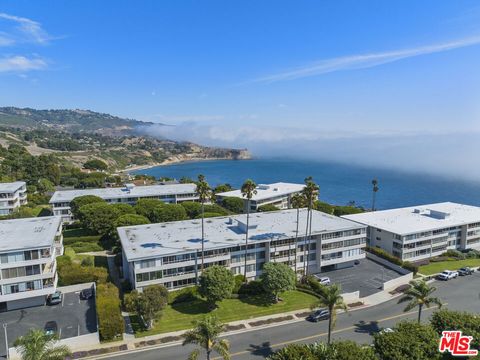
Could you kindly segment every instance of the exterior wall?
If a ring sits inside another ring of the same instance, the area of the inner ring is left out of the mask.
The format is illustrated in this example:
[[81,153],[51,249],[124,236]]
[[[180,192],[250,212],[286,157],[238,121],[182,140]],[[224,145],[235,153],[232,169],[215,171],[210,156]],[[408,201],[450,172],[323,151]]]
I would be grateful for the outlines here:
[[0,216],[8,215],[14,212],[18,208],[23,205],[27,205],[27,193],[26,184],[21,185],[16,191],[0,191]]
[[413,273],[409,273],[383,283],[382,288],[385,291],[389,291],[393,290],[402,285],[406,285],[407,284],[412,280],[413,280]]
[[11,301],[7,302],[7,309],[8,311],[13,310],[31,307],[40,306],[44,305],[46,301],[46,297],[44,296],[36,296],[38,297],[33,297],[29,298],[21,299],[15,301]]
[[[292,196],[301,192],[299,191],[290,193],[278,196],[274,196],[269,198],[267,198],[260,200],[250,200],[250,212],[256,212],[260,206],[265,205],[269,205],[271,204],[275,206],[279,209],[287,209],[291,208],[291,200]],[[240,196],[244,203],[244,212],[247,212],[248,208],[248,200]],[[217,202],[220,203],[223,201],[224,197],[220,196],[217,196]]]
[[[288,265],[299,273],[303,273],[304,267],[308,267],[308,273],[317,273],[325,270],[343,266],[348,266],[355,260],[365,258],[364,248],[366,244],[366,228],[362,228],[322,234],[313,234],[311,240],[307,241],[299,237],[297,241],[293,238],[287,239],[266,241],[261,243],[249,244],[247,252],[247,279],[254,279],[261,275],[263,266],[267,262],[280,262]],[[129,279],[133,287],[141,291],[144,287],[154,284],[162,284],[169,289],[175,289],[193,285],[197,274],[201,274],[201,253],[190,252],[154,258],[131,261],[123,258],[124,277]],[[214,265],[219,265],[227,267],[236,275],[245,273],[245,247],[241,245],[205,251],[204,268]],[[310,245],[310,257],[308,263],[304,257],[305,244]],[[322,245],[328,246],[335,244],[335,248],[322,250]]]

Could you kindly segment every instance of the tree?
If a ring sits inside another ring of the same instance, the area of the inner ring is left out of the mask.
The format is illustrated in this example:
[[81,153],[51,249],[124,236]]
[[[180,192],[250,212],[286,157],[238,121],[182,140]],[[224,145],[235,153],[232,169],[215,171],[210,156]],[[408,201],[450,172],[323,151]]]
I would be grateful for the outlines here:
[[119,216],[115,222],[115,228],[120,227],[128,226],[139,225],[149,224],[150,222],[147,218],[141,215],[133,214],[126,214]]
[[347,311],[347,306],[343,299],[341,295],[341,288],[338,284],[333,284],[329,286],[322,285],[315,279],[310,279],[310,285],[313,290],[317,295],[319,299],[317,303],[313,306],[319,307],[323,307],[328,308],[330,314],[329,318],[328,329],[328,339],[327,343],[330,344],[331,342],[331,333],[335,325],[336,319],[337,310],[342,310]]
[[441,335],[442,331],[457,330],[461,330],[463,335],[473,336],[471,344],[472,347],[480,350],[480,317],[476,314],[469,313],[465,312],[442,309],[441,310],[435,311],[432,316],[430,322],[437,334]]
[[406,321],[398,323],[393,329],[393,332],[381,332],[374,335],[374,344],[375,352],[379,355],[380,359],[405,360],[415,359],[422,360],[428,360],[441,359],[442,355],[438,351],[439,337],[431,326],[421,324],[411,321]]
[[111,233],[114,228],[115,222],[120,215],[119,211],[115,207],[104,202],[98,202],[82,206],[79,212],[79,216],[84,227],[90,230],[94,231],[103,236],[104,235]]
[[201,275],[199,281],[199,292],[201,296],[205,297],[212,308],[215,308],[217,302],[229,297],[232,293],[235,286],[235,282],[234,277],[230,270],[222,266],[214,265],[207,268]]
[[347,340],[343,341],[336,341],[327,346],[323,343],[319,342],[312,344],[290,344],[270,355],[267,359],[270,360],[324,360],[378,360],[372,348],[366,345],[360,345],[353,341]]
[[185,209],[188,217],[191,219],[197,218],[201,214],[202,210],[202,207],[200,203],[191,201],[185,201],[187,202],[182,202],[181,204]]
[[233,189],[231,185],[227,183],[223,184],[221,184],[216,186],[214,190],[214,192],[215,194],[225,192],[232,191]]
[[375,209],[376,193],[377,193],[379,189],[378,185],[378,181],[377,179],[373,179],[371,183],[372,183],[372,211],[375,211]]
[[236,214],[239,214],[244,212],[244,202],[241,198],[233,197],[226,197],[222,199],[221,205],[228,210]]
[[[229,347],[228,341],[224,339],[219,339],[219,334],[224,330],[224,326],[215,316],[207,316],[202,320],[194,322],[195,327],[184,334],[184,340],[182,345],[193,344],[197,345],[206,351],[207,355],[207,360],[210,360],[212,351],[216,352],[225,360],[230,360]],[[189,360],[194,360],[198,359],[200,351],[196,348],[188,357]]]
[[42,178],[38,180],[37,187],[37,191],[42,195],[48,192],[53,192],[55,189],[54,185],[50,180],[43,178]]
[[292,207],[296,209],[296,222],[295,243],[295,259],[294,263],[295,267],[295,273],[297,273],[297,253],[298,245],[299,223],[299,218],[300,208],[304,207],[305,205],[305,199],[302,195],[302,194],[297,193],[292,196],[291,203]]
[[91,159],[93,160],[88,160],[88,161],[84,163],[83,167],[86,169],[94,170],[98,170],[102,171],[107,169],[108,167],[108,166],[104,161],[97,159]]
[[241,191],[243,197],[247,198],[247,217],[245,235],[245,252],[244,256],[245,258],[244,269],[244,273],[245,281],[247,281],[247,265],[248,241],[249,227],[250,205],[253,195],[258,194],[256,189],[257,185],[252,180],[248,179],[242,184]]
[[276,205],[270,204],[266,204],[258,207],[257,211],[260,212],[276,211],[281,210],[275,206]]
[[154,208],[150,220],[154,223],[166,222],[175,221],[185,220],[188,218],[185,209],[179,204],[162,204]]
[[58,338],[56,335],[48,335],[39,329],[30,329],[27,334],[16,339],[14,345],[23,360],[62,360],[72,355],[70,349],[65,345],[54,346]]
[[145,287],[141,293],[134,289],[130,294],[126,294],[124,300],[127,311],[134,312],[141,317],[148,328],[152,328],[154,319],[158,316],[158,314],[166,305],[168,301],[168,291],[163,285],[151,285],[146,287]]
[[83,196],[77,197],[73,199],[70,203],[70,206],[73,217],[80,220],[80,215],[79,211],[82,206],[98,202],[105,203],[106,203],[105,200],[97,196],[93,195],[85,195]]
[[275,302],[278,302],[279,298],[279,293],[289,290],[293,290],[295,288],[296,276],[295,272],[287,265],[282,263],[277,263],[269,262],[264,265],[263,270],[261,277],[262,286],[267,293],[271,294]]
[[437,289],[435,287],[429,285],[423,280],[414,280],[410,281],[410,288],[404,292],[404,297],[403,295],[397,303],[409,302],[404,310],[405,312],[409,311],[418,306],[418,324],[421,320],[421,314],[423,306],[430,308],[430,306],[436,304],[440,308],[442,305],[441,301],[438,298],[429,296]]
[[[196,187],[196,193],[198,197],[201,204],[201,273],[204,269],[204,243],[205,239],[204,222],[205,206],[205,202],[211,200],[213,195],[210,187],[208,183],[203,175],[198,175],[198,181]],[[198,277],[196,280],[198,285]]]
[[154,210],[157,206],[161,206],[165,203],[160,200],[156,199],[139,199],[134,207],[135,210],[138,215],[141,215],[147,218],[152,222]]
[[109,205],[116,209],[119,215],[120,216],[128,214],[134,214],[136,213],[134,208],[131,205],[123,203],[118,203]]
[[[306,205],[308,210],[307,211],[306,231],[304,247],[303,264],[304,262],[304,275],[308,275],[308,271],[310,254],[310,248],[312,221],[312,210],[314,203],[318,198],[319,189],[318,185],[314,182],[312,177],[310,176],[305,179],[305,186],[302,192],[303,197],[304,195]],[[319,257],[318,262],[318,266],[321,266],[320,262],[321,260]]]

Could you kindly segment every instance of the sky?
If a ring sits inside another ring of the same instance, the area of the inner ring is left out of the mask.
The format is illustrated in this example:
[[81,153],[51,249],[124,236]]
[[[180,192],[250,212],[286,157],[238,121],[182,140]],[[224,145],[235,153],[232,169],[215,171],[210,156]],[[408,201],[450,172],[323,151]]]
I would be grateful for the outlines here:
[[171,124],[175,127],[157,127],[151,134],[219,146],[247,147],[257,155],[287,155],[307,157],[326,157],[347,161],[464,176],[480,180],[480,171],[471,165],[480,149],[480,4],[476,1],[399,0],[395,1],[96,1],[84,0],[80,2],[3,0],[0,4],[0,106],[88,109],[158,123]]

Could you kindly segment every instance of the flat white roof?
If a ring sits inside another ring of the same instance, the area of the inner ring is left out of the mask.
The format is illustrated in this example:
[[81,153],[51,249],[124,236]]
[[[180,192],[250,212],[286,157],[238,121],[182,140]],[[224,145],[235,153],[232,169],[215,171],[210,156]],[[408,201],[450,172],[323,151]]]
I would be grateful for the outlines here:
[[41,217],[18,219],[0,221],[0,252],[12,251],[33,248],[47,247],[52,245],[54,241],[56,233],[60,226],[62,217],[52,216],[47,217]]
[[26,183],[22,181],[15,181],[17,182],[4,183],[0,183],[0,192],[15,192],[21,188],[21,187],[26,185]]
[[[260,184],[256,187],[257,194],[253,195],[252,200],[257,201],[279,196],[287,195],[293,193],[302,191],[306,185],[302,184],[289,183],[277,182],[279,183],[267,184]],[[217,196],[226,197],[239,197],[245,199],[242,195],[241,190],[232,190],[234,191],[225,192],[216,194]]]
[[104,199],[118,198],[141,197],[181,194],[195,193],[196,189],[196,184],[178,184],[160,185],[140,186],[128,185],[128,187],[108,188],[84,189],[68,190],[56,191],[51,198],[49,202],[51,203],[60,202],[71,202],[74,198],[86,195],[94,195]]
[[343,218],[348,219],[377,228],[392,232],[400,235],[404,235],[455,226],[458,226],[480,221],[480,207],[472,206],[449,202],[440,203],[378,211],[343,216]]
[[[201,249],[201,219],[135,226],[121,227],[117,229],[126,258],[130,261],[172,254],[177,254]],[[297,209],[286,210],[251,214],[249,224],[249,242],[265,242],[274,239],[291,238],[295,237],[296,227]],[[205,219],[205,249],[225,248],[245,244],[245,234],[244,229],[246,221],[246,215],[236,215]],[[313,211],[312,234],[363,228],[364,225],[317,211]],[[299,219],[299,237],[304,236],[306,225],[306,209],[301,209]]]

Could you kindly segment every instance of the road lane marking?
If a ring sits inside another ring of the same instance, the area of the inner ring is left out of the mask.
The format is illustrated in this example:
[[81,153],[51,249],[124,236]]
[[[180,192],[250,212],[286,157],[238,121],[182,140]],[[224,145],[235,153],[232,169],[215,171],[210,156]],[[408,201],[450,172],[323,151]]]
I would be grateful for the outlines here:
[[[285,346],[294,343],[310,340],[328,335],[328,332],[324,332],[318,334],[296,339],[290,340],[283,342],[262,347],[255,349],[249,350],[245,350],[230,354],[230,357],[232,357],[249,354],[253,351],[257,351],[264,348],[276,348]],[[418,314],[418,311],[412,311],[392,316],[377,320],[372,320],[372,322],[376,322],[378,323],[402,317],[408,316],[414,314]],[[334,334],[350,330],[357,328],[357,325],[351,326],[336,330],[332,330],[332,334]],[[423,309],[426,310],[432,310],[439,307],[437,306],[431,306],[433,307]],[[221,357],[215,357],[211,360],[221,360]],[[442,304],[447,305],[448,303]]]

